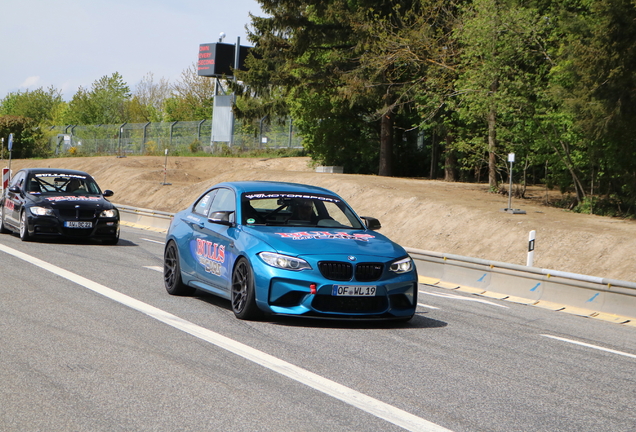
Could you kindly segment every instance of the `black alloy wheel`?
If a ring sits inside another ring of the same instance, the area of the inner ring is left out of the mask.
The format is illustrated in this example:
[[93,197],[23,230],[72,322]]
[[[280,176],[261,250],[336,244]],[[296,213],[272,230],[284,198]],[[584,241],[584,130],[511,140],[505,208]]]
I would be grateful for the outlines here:
[[242,257],[237,260],[233,273],[232,280],[231,301],[233,312],[237,318],[245,320],[255,320],[261,318],[263,314],[256,304],[255,297],[254,282],[253,273],[248,261]]
[[167,246],[164,253],[164,284],[166,289],[169,294],[174,295],[185,296],[193,294],[195,290],[195,288],[185,285],[182,280],[181,275],[178,249],[174,241],[170,241]]

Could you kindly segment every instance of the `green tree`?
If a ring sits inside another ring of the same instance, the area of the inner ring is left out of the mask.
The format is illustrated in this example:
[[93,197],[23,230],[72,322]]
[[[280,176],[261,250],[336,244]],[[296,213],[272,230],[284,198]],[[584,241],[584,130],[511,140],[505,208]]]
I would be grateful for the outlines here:
[[530,138],[537,94],[547,85],[547,76],[551,65],[546,50],[546,36],[548,32],[546,21],[535,9],[523,7],[514,0],[476,0],[465,11],[462,25],[456,33],[461,47],[461,58],[459,78],[456,83],[458,112],[468,128],[468,133],[464,133],[462,150],[476,158],[466,160],[473,165],[487,153],[488,177],[491,190],[496,190],[498,183],[497,173],[499,162],[504,168],[506,159],[500,157],[509,150],[526,157]]
[[214,80],[207,77],[198,76],[196,63],[194,63],[183,71],[179,80],[172,87],[172,95],[164,99],[164,104],[163,108],[165,115],[164,121],[192,121],[208,119],[212,116],[215,86]]
[[39,124],[50,124],[53,119],[53,113],[60,105],[64,104],[60,90],[51,87],[45,91],[42,87],[32,91],[27,90],[23,92],[9,93],[5,98],[0,101],[0,114],[13,116],[24,117],[32,119]]
[[[281,113],[288,108],[298,125],[306,125],[305,133],[322,130],[316,122],[345,123],[339,129],[344,131],[346,123],[351,130],[367,130],[353,142],[321,143],[329,134],[311,137],[304,135],[305,140],[312,143],[314,156],[321,159],[330,145],[363,151],[373,146],[378,154],[378,173],[382,175],[392,175],[393,142],[395,125],[402,122],[399,117],[408,112],[413,103],[418,86],[430,65],[441,67],[435,60],[438,49],[435,29],[429,30],[439,13],[438,9],[444,2],[399,1],[302,1],[283,1],[261,1],[262,6],[269,18],[252,17],[254,32],[249,36],[256,44],[254,57],[248,61],[249,71],[237,76],[251,87],[248,94],[263,97],[268,101],[260,106]],[[419,51],[414,53],[409,47],[410,37],[418,37],[423,43],[417,44]],[[278,97],[281,92],[288,105],[269,103],[271,96]],[[321,110],[299,108],[318,99]],[[342,115],[344,106],[349,111],[348,115]]]
[[118,72],[114,72],[111,76],[104,76],[94,82],[89,90],[80,87],[70,102],[68,111],[66,114],[66,124],[78,124],[82,125],[97,124],[116,124],[126,122],[126,103],[131,97],[130,89]]
[[162,78],[157,82],[155,82],[153,73],[151,72],[144,76],[140,82],[136,86],[131,98],[128,102],[126,108],[127,113],[126,117],[129,122],[139,123],[140,122],[162,122],[164,114],[163,111],[165,101],[171,96],[171,85],[167,79]]

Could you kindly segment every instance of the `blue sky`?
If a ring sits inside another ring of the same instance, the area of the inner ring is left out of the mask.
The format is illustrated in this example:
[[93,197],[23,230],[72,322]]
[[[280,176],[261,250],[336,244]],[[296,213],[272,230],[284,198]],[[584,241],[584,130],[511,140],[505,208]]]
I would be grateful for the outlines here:
[[103,76],[119,72],[131,89],[149,72],[153,72],[155,81],[163,77],[174,83],[178,80],[182,72],[197,60],[199,43],[217,42],[222,31],[227,35],[224,42],[234,44],[239,36],[243,45],[251,45],[247,39],[245,27],[250,24],[249,14],[263,16],[259,3],[255,0],[2,0],[0,7],[0,100],[10,92],[52,87],[61,89],[65,100],[70,100],[80,86],[90,88],[92,83]]

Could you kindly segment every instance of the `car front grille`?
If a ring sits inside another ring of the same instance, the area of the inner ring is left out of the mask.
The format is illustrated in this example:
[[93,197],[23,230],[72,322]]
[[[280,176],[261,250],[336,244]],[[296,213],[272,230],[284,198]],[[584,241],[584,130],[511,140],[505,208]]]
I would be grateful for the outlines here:
[[355,272],[355,277],[357,281],[368,282],[377,281],[382,275],[384,267],[382,263],[361,263],[356,265]]
[[327,279],[337,281],[348,281],[352,279],[353,273],[353,266],[349,263],[345,262],[331,261],[322,261],[317,264],[322,275]]
[[[331,261],[322,261],[317,264],[322,275],[327,279],[337,281],[351,281],[354,277],[354,268],[352,264],[347,262]],[[362,282],[368,282],[377,281],[382,275],[384,267],[383,263],[360,263],[355,266],[355,280]]]
[[79,209],[58,209],[61,218],[65,220],[93,220],[95,217],[95,210]]

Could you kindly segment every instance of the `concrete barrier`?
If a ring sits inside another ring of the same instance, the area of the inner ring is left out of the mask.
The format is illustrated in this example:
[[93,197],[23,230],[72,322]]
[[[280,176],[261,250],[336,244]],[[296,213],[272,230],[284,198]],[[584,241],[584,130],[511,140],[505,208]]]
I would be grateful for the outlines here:
[[406,248],[416,264],[421,283],[472,293],[477,295],[505,300],[607,321],[636,326],[636,283],[545,269],[529,267],[415,249]]

